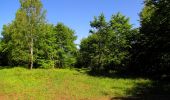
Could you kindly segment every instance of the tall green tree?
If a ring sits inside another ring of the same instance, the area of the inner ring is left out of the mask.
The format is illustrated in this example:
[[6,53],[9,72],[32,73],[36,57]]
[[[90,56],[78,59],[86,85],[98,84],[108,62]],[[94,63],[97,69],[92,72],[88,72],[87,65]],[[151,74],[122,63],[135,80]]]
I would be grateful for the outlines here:
[[168,73],[169,68],[170,64],[170,48],[169,50],[170,44],[169,45],[170,35],[170,1],[168,0],[145,0],[145,5],[140,15],[140,19],[141,25],[140,32],[142,36],[141,35],[140,43],[140,47],[141,49],[138,56],[138,60],[140,61],[141,65],[145,66],[143,69],[141,66],[141,69],[151,74],[157,72],[157,74],[166,73],[164,72]]
[[40,33],[39,38],[36,43],[37,44],[38,44],[36,48],[38,48],[38,55],[36,63],[41,67],[44,68],[49,68],[53,67],[53,68],[57,67],[60,68],[69,67],[73,66],[76,61],[76,54],[77,50],[76,45],[74,42],[75,41],[77,37],[76,38],[75,33],[73,30],[61,23],[58,23],[56,26],[48,24],[43,24],[38,28],[41,29],[41,35]]
[[4,52],[6,52],[8,53],[9,63],[13,65],[19,65],[28,64],[30,69],[34,68],[33,67],[34,62],[35,58],[34,57],[36,53],[34,49],[36,49],[35,43],[38,39],[39,34],[41,34],[40,30],[39,28],[42,23],[45,23],[45,12],[42,8],[42,4],[40,0],[20,0],[21,7],[19,9],[16,14],[16,16],[13,22],[10,24],[4,26],[4,29],[2,33],[3,37],[2,41],[4,44]]
[[20,0],[21,6],[21,11],[25,12],[26,16],[26,19],[28,24],[27,29],[27,33],[26,37],[28,40],[28,46],[30,54],[29,53],[30,58],[29,56],[30,69],[34,68],[33,67],[34,57],[34,41],[35,41],[37,36],[39,35],[36,35],[40,32],[39,29],[38,30],[40,24],[44,22],[44,11],[42,11],[42,4],[40,0]]
[[74,42],[77,38],[75,35],[75,32],[73,30],[61,23],[58,23],[54,28],[55,36],[53,36],[57,39],[55,40],[56,46],[56,51],[57,49],[56,54],[57,52],[56,57],[56,67],[69,67],[73,66],[76,61],[76,54],[77,50],[76,45]]
[[119,13],[116,13],[118,14],[112,16],[109,22],[106,22],[104,15],[102,13],[97,19],[95,16],[94,21],[93,20],[90,24],[93,29],[89,31],[92,33],[88,38],[82,40],[80,47],[80,59],[83,64],[87,67],[90,67],[95,70],[104,70],[109,71],[110,69],[114,69],[117,67],[119,67],[121,69],[119,66],[124,66],[126,65],[122,62],[128,57],[129,52],[130,51],[128,51],[131,46],[131,42],[130,39],[131,35],[133,35],[132,29],[132,25],[130,25],[129,20],[129,19]]
[[90,26],[93,28],[89,31],[93,34],[96,34],[96,36],[93,36],[93,40],[94,38],[96,43],[97,41],[97,44],[95,46],[96,49],[94,49],[95,51],[94,57],[91,63],[93,63],[93,65],[91,65],[95,68],[94,69],[98,68],[96,69],[103,67],[102,59],[104,59],[104,55],[105,43],[107,34],[106,30],[107,32],[107,24],[104,14],[102,14],[97,18],[98,17],[94,17],[94,20],[90,22]]
[[57,56],[57,48],[58,50],[57,46],[56,41],[55,43],[56,39],[54,30],[54,26],[51,24],[44,24],[40,25],[39,29],[41,30],[41,34],[39,34],[39,37],[37,41],[36,40],[36,44],[39,44],[35,46],[37,47],[35,48],[38,48],[37,53],[37,58],[35,62],[36,62],[36,65],[37,63],[39,67],[44,68],[54,68],[55,66],[55,64]]

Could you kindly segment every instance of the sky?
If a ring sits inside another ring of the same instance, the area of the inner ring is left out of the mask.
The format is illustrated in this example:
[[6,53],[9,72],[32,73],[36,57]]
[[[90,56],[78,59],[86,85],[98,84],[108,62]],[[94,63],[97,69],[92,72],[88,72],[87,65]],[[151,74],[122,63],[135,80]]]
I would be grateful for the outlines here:
[[[49,24],[50,23],[55,25],[59,22],[61,22],[73,29],[75,31],[78,38],[75,42],[78,44],[80,43],[81,39],[87,37],[89,34],[90,26],[89,22],[93,20],[94,16],[97,16],[101,14],[102,12],[105,15],[107,20],[109,20],[111,16],[112,15],[117,13],[118,12],[119,12],[126,16],[130,18],[130,23],[133,24],[133,27],[139,27],[139,14],[143,7],[143,0],[41,0],[43,4],[44,9],[47,10],[46,18]],[[12,23],[10,22],[15,18],[15,14],[18,8],[20,7],[19,0],[1,0],[0,3],[0,33],[2,30],[2,28],[4,24]]]

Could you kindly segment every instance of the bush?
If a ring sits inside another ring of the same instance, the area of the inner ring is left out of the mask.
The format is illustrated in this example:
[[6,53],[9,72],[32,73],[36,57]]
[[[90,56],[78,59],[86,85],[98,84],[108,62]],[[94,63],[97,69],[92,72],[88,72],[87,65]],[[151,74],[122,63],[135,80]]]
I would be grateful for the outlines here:
[[53,62],[55,61],[42,59],[40,60],[38,60],[38,64],[40,67],[41,68],[47,69],[54,68],[55,63]]

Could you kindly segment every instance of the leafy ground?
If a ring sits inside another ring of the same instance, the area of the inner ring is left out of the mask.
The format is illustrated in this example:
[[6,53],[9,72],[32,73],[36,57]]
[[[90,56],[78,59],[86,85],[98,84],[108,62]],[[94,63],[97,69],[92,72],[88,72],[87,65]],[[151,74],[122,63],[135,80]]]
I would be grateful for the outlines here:
[[97,77],[91,76],[87,74],[86,74],[84,70],[78,71],[74,69],[36,69],[30,70],[23,68],[15,67],[17,68],[4,69],[0,69],[0,100],[113,100],[114,97],[124,97],[133,95],[131,90],[132,90],[137,86],[140,84],[145,86],[145,87],[149,86],[152,82],[151,80],[139,78],[138,79],[122,78],[117,78]]

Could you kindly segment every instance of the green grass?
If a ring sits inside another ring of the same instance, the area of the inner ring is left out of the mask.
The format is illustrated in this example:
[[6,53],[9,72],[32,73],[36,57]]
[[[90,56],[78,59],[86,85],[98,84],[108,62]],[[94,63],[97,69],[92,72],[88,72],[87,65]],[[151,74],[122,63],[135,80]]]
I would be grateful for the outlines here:
[[22,68],[12,68],[10,69],[1,69],[0,72],[0,100],[32,100],[108,100],[113,97],[120,96],[128,96],[132,95],[132,94],[128,92],[132,89],[138,84],[142,83],[146,84],[151,82],[150,80],[144,79],[130,79],[116,78],[112,78],[96,77],[90,76],[85,73],[76,71],[77,70],[63,69],[36,69],[30,70]]

